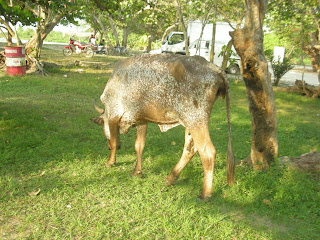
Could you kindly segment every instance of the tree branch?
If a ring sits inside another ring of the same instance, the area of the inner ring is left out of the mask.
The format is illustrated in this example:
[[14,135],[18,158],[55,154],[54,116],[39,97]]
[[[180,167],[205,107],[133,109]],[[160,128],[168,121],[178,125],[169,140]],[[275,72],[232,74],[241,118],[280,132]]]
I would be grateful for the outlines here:
[[168,32],[179,25],[179,23],[177,22],[167,28],[164,32],[163,37],[162,35],[161,41],[164,41],[164,39]]
[[110,14],[111,14],[110,10],[103,5],[100,0],[93,0],[97,7],[101,10],[106,11]]

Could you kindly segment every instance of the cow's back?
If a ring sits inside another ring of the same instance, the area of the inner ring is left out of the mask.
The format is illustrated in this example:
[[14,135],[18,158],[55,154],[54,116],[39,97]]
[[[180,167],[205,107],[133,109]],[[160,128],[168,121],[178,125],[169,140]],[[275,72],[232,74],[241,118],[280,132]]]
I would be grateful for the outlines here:
[[111,106],[110,113],[110,117],[121,116],[133,123],[138,120],[143,120],[144,117],[151,121],[157,122],[157,119],[151,119],[153,114],[157,113],[157,117],[159,122],[167,120],[169,122],[179,121],[185,125],[191,124],[201,121],[207,121],[211,110],[211,107],[218,93],[223,93],[224,87],[224,76],[221,70],[216,66],[208,62],[204,58],[197,56],[189,57],[180,55],[166,54],[144,54],[120,61],[115,67],[112,75],[101,98],[102,102],[107,106]]

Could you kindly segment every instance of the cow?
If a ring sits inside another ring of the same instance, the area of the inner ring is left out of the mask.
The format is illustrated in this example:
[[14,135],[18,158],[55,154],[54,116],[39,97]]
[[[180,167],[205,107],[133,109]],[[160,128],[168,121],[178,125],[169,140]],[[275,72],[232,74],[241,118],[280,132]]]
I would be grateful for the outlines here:
[[200,198],[207,199],[211,197],[212,191],[213,174],[216,151],[209,134],[209,122],[212,106],[218,96],[226,97],[226,104],[228,124],[228,136],[229,134],[227,161],[227,179],[230,186],[234,183],[234,170],[235,166],[232,147],[230,120],[230,108],[229,85],[226,75],[220,68],[199,56],[187,56],[171,54],[144,54],[125,59],[117,63],[100,99],[104,105],[104,109],[99,108],[94,102],[95,109],[100,113],[99,117],[90,119],[99,125],[103,125],[104,134],[108,140],[110,155],[106,164],[107,168],[116,164],[116,151],[119,147],[119,134],[126,134],[131,127],[135,126],[137,132],[135,144],[137,159],[133,176],[139,176],[142,172],[142,154],[144,149],[148,122],[158,123],[161,131],[165,131],[182,124],[185,128],[185,142],[182,156],[166,179],[167,185],[174,185],[181,172],[186,165],[197,152],[200,154],[204,172],[203,186]]

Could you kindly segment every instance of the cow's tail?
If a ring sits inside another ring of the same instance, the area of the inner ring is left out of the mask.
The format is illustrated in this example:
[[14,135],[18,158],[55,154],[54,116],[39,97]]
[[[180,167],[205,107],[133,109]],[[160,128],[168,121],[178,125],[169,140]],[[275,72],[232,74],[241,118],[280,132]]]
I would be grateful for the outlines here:
[[226,94],[226,109],[228,125],[228,142],[227,161],[226,167],[227,175],[227,181],[229,185],[230,186],[232,186],[234,184],[235,180],[235,162],[233,150],[232,145],[232,139],[231,126],[230,107],[230,89],[228,80],[226,76],[225,75],[224,79]]

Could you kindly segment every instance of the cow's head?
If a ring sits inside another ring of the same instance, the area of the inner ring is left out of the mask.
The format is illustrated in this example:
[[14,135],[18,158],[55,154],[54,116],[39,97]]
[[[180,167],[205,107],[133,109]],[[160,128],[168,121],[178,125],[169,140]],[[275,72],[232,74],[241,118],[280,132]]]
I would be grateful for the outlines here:
[[102,125],[104,124],[104,120],[103,115],[105,111],[105,110],[97,106],[95,99],[94,98],[93,103],[95,110],[101,115],[98,117],[89,119],[98,125]]
[[[98,117],[89,119],[98,125],[103,125],[104,134],[108,140],[108,146],[110,150],[110,146],[109,142],[110,138],[110,133],[109,122],[107,118],[107,114],[105,114],[105,110],[97,106],[95,99],[94,98],[93,103],[95,110],[101,115]],[[121,144],[119,139],[119,135],[118,133],[117,144],[117,149],[119,149],[121,148]]]

